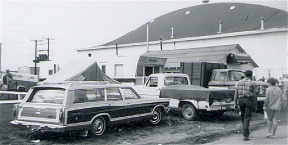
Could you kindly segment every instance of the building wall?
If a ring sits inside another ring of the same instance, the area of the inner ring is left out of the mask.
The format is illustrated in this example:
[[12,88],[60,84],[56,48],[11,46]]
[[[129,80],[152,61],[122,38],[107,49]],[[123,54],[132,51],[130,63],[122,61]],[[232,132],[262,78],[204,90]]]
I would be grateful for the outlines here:
[[[283,73],[287,73],[287,28],[283,29],[264,30],[258,30],[246,32],[242,32],[221,34],[210,36],[206,36],[190,38],[178,39],[162,41],[162,50],[185,49],[203,47],[223,45],[239,44],[251,57],[259,66],[259,68],[253,70],[257,78],[261,78],[263,76],[268,76],[267,70],[269,70],[271,76],[277,77],[281,77]],[[116,46],[99,46],[94,49],[84,50],[78,50],[77,55],[78,59],[88,57],[88,53],[92,53],[91,59],[95,59],[98,63],[101,69],[101,65],[106,65],[106,74],[114,79],[115,75],[115,64],[123,64],[123,77],[130,78],[135,76],[137,64],[140,55],[147,51],[147,47],[146,43],[138,43],[130,44],[118,45],[118,57],[116,54]],[[160,44],[158,40],[153,42],[149,42],[149,51],[160,51]],[[244,70],[248,65],[240,65],[241,69]]]

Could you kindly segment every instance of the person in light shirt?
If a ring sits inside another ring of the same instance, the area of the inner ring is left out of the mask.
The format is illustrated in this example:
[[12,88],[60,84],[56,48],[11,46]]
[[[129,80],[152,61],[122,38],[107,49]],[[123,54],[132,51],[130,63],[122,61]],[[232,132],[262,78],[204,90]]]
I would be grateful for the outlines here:
[[266,90],[266,95],[264,104],[263,108],[267,113],[267,123],[268,133],[266,137],[268,138],[272,138],[272,139],[276,138],[275,133],[276,135],[277,126],[281,109],[282,109],[283,100],[285,100],[281,97],[285,97],[282,94],[282,90],[277,86],[276,85],[278,81],[274,78],[272,77],[267,80],[267,81],[270,85]]

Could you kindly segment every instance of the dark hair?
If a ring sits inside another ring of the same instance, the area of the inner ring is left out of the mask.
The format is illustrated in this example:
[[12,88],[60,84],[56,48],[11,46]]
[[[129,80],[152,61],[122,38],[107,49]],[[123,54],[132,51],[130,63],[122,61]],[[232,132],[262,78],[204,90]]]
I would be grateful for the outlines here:
[[246,70],[244,73],[246,77],[252,77],[252,73],[254,73],[250,70]]
[[274,86],[274,84],[275,86],[277,82],[278,82],[275,78],[271,77],[266,81],[269,83]]

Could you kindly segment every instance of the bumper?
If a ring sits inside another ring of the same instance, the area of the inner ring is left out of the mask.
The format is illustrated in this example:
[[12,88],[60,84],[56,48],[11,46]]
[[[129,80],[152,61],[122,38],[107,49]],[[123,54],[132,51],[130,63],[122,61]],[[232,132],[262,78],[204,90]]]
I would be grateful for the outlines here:
[[265,101],[265,97],[257,97],[257,102],[264,102]]
[[86,125],[72,126],[67,126],[51,124],[45,124],[41,123],[31,122],[21,121],[16,120],[9,122],[14,125],[15,125],[29,129],[33,132],[60,132],[58,133],[70,131],[84,130],[90,126]]
[[200,101],[198,102],[199,108],[197,109],[201,110],[212,111],[226,111],[234,109],[234,103],[230,102],[231,103],[221,102],[213,102],[213,103],[210,107],[209,104],[207,101]]
[[206,111],[227,111],[233,109],[234,109],[234,104],[227,104],[223,105],[213,105],[209,108],[210,109]]

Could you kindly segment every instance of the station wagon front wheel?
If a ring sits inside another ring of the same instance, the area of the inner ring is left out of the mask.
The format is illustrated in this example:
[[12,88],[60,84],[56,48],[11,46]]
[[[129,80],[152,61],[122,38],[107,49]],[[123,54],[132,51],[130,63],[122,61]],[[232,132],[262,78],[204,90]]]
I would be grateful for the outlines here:
[[150,123],[154,125],[158,124],[160,121],[161,123],[161,121],[163,117],[163,113],[161,109],[160,108],[156,108],[153,112],[153,114],[151,118],[149,120]]
[[95,136],[99,136],[103,134],[105,132],[106,128],[106,123],[104,118],[102,117],[98,117],[93,120],[95,121],[93,121],[89,131],[90,135]]

